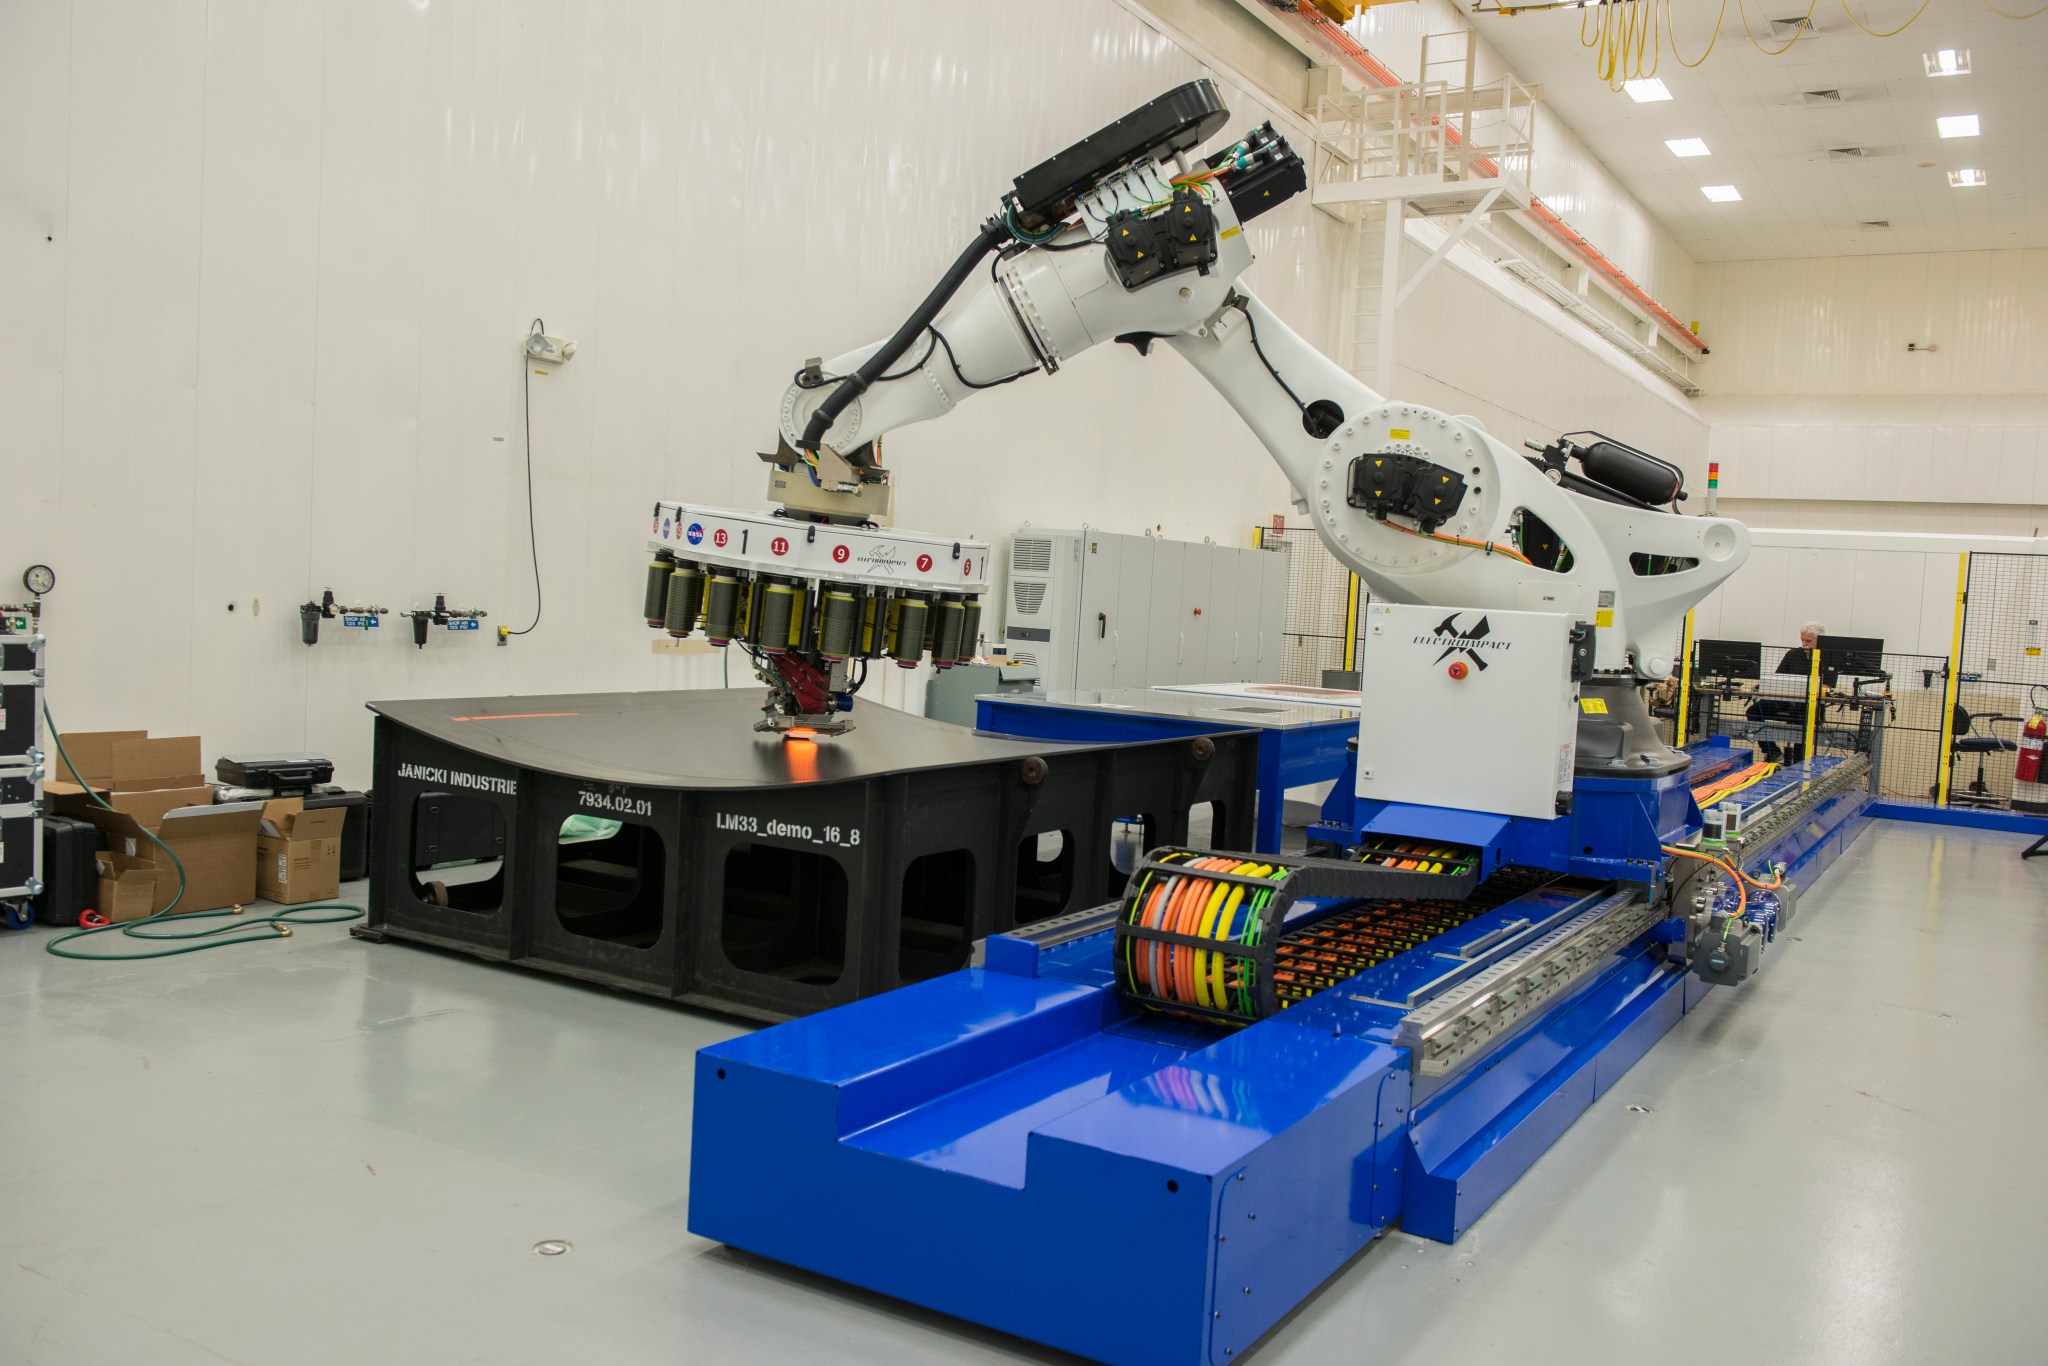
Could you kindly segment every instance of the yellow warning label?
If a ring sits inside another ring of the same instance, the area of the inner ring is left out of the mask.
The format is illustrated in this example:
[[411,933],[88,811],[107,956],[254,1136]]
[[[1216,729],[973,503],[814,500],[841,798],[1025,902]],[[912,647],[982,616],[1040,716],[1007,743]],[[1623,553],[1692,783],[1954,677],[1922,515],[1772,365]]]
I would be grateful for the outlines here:
[[1391,439],[1400,440],[1406,440],[1411,438],[1411,433],[1409,429],[1390,429],[1389,435]]
[[1595,624],[1597,628],[1606,629],[1612,627],[1614,614],[1612,609],[1602,609],[1596,610],[1596,619]]
[[1581,711],[1586,714],[1601,715],[1609,714],[1606,700],[1599,698],[1583,698],[1580,702]]
[[1226,240],[1239,234],[1241,228],[1234,226],[1225,230],[1219,234],[1219,240]]

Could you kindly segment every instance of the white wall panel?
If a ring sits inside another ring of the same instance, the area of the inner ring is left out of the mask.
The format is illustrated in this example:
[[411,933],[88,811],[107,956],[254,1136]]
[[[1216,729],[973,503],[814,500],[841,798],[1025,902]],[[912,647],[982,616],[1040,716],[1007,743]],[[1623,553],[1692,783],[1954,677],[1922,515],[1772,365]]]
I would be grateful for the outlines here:
[[[1713,351],[1696,373],[1710,394],[1866,395],[2039,393],[2048,388],[2048,250],[2023,250],[1702,264],[1697,271],[1697,314]],[[1907,352],[1908,342],[1937,348]]]
[[71,17],[67,8],[53,5],[0,4],[0,190],[0,315],[11,320],[0,377],[0,421],[5,423],[7,517],[11,526],[24,533],[31,522],[47,540],[55,524],[62,483],[63,372],[68,232],[59,233],[71,169],[67,152],[71,122]]
[[1698,400],[1698,412],[1710,424],[1709,457],[1721,462],[1721,485],[1726,498],[1745,500],[1829,501],[1867,505],[1857,526],[1890,510],[1938,508],[1961,524],[1968,519],[1958,505],[2021,512],[2048,521],[2048,483],[2043,483],[2043,433],[2048,431],[2048,393],[1991,395],[1888,395],[1862,399],[1821,399],[1784,395],[1709,396]]
[[[1046,0],[1024,24],[994,22],[982,7],[866,0],[792,14],[642,0],[322,4],[314,0],[48,0],[0,9],[0,300],[34,340],[0,374],[0,460],[13,559],[56,564],[52,701],[65,725],[203,732],[208,754],[305,746],[335,753],[347,780],[367,780],[370,698],[718,684],[721,659],[654,657],[637,619],[646,508],[659,496],[757,505],[777,401],[793,367],[887,333],[930,284],[1017,171],[1204,67],[1114,0]],[[1285,482],[1233,415],[1177,357],[1105,347],[1053,376],[1020,382],[888,442],[903,524],[1001,539],[1028,519],[1242,542],[1247,523],[1287,507]],[[295,605],[322,590],[403,609],[441,592],[516,626],[530,617],[519,339],[533,316],[581,344],[574,363],[531,384],[536,520],[547,595],[541,628],[507,648],[439,632],[418,652],[397,617],[372,639],[328,627],[316,649],[299,645]],[[1256,222],[1251,286],[1313,341],[1328,347],[1347,242],[1342,226],[1298,201]],[[1224,77],[1234,131],[1277,113]],[[887,669],[871,693],[915,708],[922,677]]]

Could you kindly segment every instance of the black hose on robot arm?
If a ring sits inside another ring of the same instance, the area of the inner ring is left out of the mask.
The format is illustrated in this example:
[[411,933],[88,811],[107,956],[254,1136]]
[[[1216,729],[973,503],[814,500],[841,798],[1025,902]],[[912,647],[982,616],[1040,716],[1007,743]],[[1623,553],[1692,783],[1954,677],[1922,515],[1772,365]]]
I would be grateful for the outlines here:
[[815,454],[833,423],[855,399],[888,371],[889,367],[902,357],[936,318],[947,301],[959,290],[983,258],[1012,236],[999,218],[991,217],[922,302],[887,341],[849,375],[845,377],[812,414],[797,445]]

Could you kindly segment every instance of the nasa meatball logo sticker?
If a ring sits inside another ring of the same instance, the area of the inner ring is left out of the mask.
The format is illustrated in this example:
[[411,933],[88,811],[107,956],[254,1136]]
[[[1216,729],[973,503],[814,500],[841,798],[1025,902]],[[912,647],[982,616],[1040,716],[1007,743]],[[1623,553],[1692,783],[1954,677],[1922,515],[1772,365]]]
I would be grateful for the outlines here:
[[712,532],[712,540],[715,547],[723,548],[728,543],[728,532],[720,527]]
[[832,558],[835,563],[845,564],[849,559],[851,553],[849,547],[843,544],[833,546]]
[[933,566],[933,558],[928,554],[920,554],[915,562],[919,572],[924,573],[930,572]]
[[704,534],[702,524],[694,522],[688,526],[685,535],[690,544],[694,545],[701,544]]
[[778,557],[786,556],[789,549],[789,543],[787,539],[779,536],[772,540],[770,548],[772,553]]

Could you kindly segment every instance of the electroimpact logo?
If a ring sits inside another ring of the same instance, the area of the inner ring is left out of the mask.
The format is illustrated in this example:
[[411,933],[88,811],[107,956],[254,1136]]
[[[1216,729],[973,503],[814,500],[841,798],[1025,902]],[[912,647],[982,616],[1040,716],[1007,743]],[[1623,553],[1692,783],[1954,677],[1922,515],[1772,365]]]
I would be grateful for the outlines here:
[[1461,628],[1458,623],[1459,613],[1453,613],[1440,622],[1429,635],[1419,635],[1414,639],[1417,644],[1445,646],[1432,663],[1439,663],[1455,654],[1462,653],[1469,657],[1475,667],[1483,672],[1488,666],[1480,650],[1507,651],[1513,642],[1489,639],[1491,623],[1483,613],[1470,628]]
[[895,546],[877,545],[864,549],[857,558],[858,564],[868,571],[893,574],[903,569],[907,563],[897,554]]
[[693,522],[686,530],[686,537],[690,544],[694,545],[701,544],[704,536],[704,529],[700,523]]

